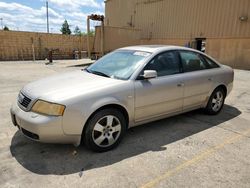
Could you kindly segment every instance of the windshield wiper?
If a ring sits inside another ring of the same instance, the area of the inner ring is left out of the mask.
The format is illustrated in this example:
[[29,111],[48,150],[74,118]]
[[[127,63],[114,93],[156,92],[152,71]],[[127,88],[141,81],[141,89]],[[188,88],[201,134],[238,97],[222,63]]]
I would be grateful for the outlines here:
[[86,68],[81,70],[84,70],[89,73],[93,73],[91,71]]
[[87,72],[98,75],[110,78],[110,76],[104,73],[99,71],[95,71],[87,69],[85,69]]

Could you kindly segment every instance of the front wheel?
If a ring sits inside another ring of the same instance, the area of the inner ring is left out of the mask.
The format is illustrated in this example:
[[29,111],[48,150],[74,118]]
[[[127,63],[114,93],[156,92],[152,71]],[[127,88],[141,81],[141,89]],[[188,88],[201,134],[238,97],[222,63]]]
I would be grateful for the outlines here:
[[213,93],[212,93],[210,97],[207,105],[205,109],[206,113],[210,114],[211,115],[215,115],[219,113],[223,107],[226,95],[223,89],[219,87],[220,88],[215,89]]
[[83,135],[83,139],[86,146],[90,149],[94,151],[101,152],[107,151],[117,146],[120,142],[126,130],[126,121],[123,114],[119,111],[115,109],[105,109],[100,111],[99,111],[93,115],[86,125],[85,133]]

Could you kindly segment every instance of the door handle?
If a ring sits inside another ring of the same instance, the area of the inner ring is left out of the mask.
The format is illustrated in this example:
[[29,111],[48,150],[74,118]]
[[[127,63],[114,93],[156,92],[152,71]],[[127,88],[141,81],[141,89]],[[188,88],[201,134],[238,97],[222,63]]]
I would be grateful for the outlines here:
[[178,82],[177,87],[183,87],[184,85],[184,83],[179,83]]

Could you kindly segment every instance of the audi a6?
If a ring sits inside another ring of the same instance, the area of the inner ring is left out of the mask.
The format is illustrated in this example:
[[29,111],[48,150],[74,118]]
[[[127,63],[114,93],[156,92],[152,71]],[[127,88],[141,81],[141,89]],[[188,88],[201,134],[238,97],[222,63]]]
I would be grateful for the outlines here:
[[51,143],[69,143],[77,146],[83,143],[90,149],[98,152],[110,150],[119,144],[128,128],[182,113],[196,109],[203,109],[208,114],[213,115],[217,114],[222,110],[225,99],[232,89],[233,85],[234,73],[232,68],[221,64],[211,57],[201,52],[188,48],[173,46],[148,45],[150,46],[135,46],[122,48],[114,51],[104,56],[88,67],[80,70],[56,75],[30,83],[23,87],[18,95],[17,100],[10,109],[13,124],[17,126],[24,136],[36,141]]

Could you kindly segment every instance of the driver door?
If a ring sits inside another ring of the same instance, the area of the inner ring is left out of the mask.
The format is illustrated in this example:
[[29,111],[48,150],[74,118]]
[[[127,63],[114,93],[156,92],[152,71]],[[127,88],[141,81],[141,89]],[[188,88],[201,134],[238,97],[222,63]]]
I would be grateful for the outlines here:
[[184,83],[180,69],[180,64],[178,56],[175,51],[168,51],[157,55],[146,65],[141,74],[143,74],[144,70],[155,70],[157,73],[157,78],[136,80],[135,83],[135,122],[138,122],[162,116],[173,113],[180,112],[182,111],[183,101]]

